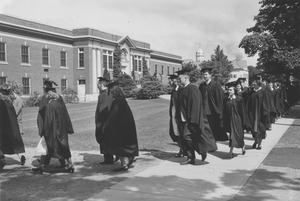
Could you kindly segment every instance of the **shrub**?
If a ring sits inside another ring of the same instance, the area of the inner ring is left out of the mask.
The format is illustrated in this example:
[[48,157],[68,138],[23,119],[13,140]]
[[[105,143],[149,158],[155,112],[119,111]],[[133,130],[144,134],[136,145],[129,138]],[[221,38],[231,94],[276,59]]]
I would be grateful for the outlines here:
[[74,90],[70,88],[66,88],[68,89],[65,89],[62,93],[63,98],[65,103],[78,103],[79,99],[77,95],[77,92]]
[[39,106],[39,102],[38,100],[40,95],[38,91],[36,91],[35,90],[34,95],[30,96],[25,102],[24,106],[27,107],[35,107]]
[[122,88],[124,92],[125,96],[126,97],[130,97],[132,96],[132,92],[131,92],[135,87],[136,89],[136,85],[132,78],[129,75],[125,74],[120,74],[118,78],[118,86]]
[[158,96],[163,94],[164,93],[162,87],[163,89],[161,82],[159,81],[143,81],[142,87],[136,91],[136,92],[133,96],[134,98],[139,99],[153,99],[158,98]]
[[169,85],[162,85],[162,88],[163,94],[171,94],[171,93],[173,89],[174,88]]

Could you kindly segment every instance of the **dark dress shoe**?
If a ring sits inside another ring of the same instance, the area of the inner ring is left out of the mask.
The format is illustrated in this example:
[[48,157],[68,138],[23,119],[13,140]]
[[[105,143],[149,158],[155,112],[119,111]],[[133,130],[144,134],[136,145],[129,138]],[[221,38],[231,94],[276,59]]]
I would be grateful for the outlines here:
[[255,149],[260,150],[263,148],[260,146]]
[[179,153],[174,156],[177,158],[179,158],[183,156],[181,153]]
[[124,165],[116,169],[113,170],[117,172],[123,171],[126,171],[130,168],[126,165]]
[[114,164],[114,162],[112,161],[102,161],[104,162],[100,162],[100,164],[105,164],[103,165],[108,164]]
[[207,156],[207,153],[203,153],[201,154],[202,158],[202,161],[206,161],[205,160]]
[[253,149],[255,149],[257,145],[257,143],[255,141],[254,144],[252,146]]
[[26,159],[24,155],[22,155],[20,159],[20,164],[23,165],[25,164]]
[[180,165],[186,165],[190,164],[195,165],[195,160],[193,159],[189,159],[185,161],[180,163]]
[[242,152],[242,155],[245,155],[246,151],[244,149]]
[[37,173],[42,174],[43,172],[43,168],[41,167],[34,167],[36,168],[32,168],[33,173]]
[[135,160],[134,161],[134,157],[129,157],[129,161],[127,165],[128,167],[128,168],[132,165]]

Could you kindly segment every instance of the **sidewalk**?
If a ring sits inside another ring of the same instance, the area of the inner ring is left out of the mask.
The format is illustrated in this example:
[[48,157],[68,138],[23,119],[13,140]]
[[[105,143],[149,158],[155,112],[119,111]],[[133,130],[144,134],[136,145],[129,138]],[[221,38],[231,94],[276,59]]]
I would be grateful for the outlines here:
[[[263,141],[262,150],[251,149],[253,142],[251,134],[245,134],[246,152],[245,156],[241,155],[241,150],[235,148],[234,152],[237,156],[230,160],[226,158],[229,148],[227,142],[223,143],[218,143],[218,151],[209,154],[205,163],[201,162],[201,157],[197,155],[196,165],[190,165],[182,166],[178,163],[186,159],[171,157],[166,160],[161,160],[158,164],[138,173],[132,177],[126,179],[109,188],[108,188],[86,200],[91,201],[117,201],[164,200],[177,201],[200,200],[209,200],[213,201],[224,200],[234,200],[238,201],[243,200],[297,200],[300,196],[300,172],[299,168],[300,162],[294,163],[299,160],[299,148],[295,147],[284,152],[276,150],[278,146],[287,146],[291,143],[277,143],[280,139],[285,141],[290,138],[288,128],[292,128],[291,135],[296,135],[299,131],[300,122],[291,118],[282,118],[273,125],[272,131],[267,131],[267,139]],[[300,108],[298,105],[292,112],[294,116],[300,117]],[[287,164],[293,164],[292,168]],[[294,141],[296,147],[297,142]],[[140,157],[144,157],[143,153]]]

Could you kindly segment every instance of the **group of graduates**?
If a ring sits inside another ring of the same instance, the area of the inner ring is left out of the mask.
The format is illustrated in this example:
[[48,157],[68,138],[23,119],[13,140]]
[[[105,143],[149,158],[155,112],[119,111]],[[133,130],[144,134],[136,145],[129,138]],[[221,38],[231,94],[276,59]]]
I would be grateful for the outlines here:
[[[123,90],[117,86],[117,81],[113,82],[99,76],[98,88],[100,93],[95,114],[96,132],[96,139],[100,146],[100,151],[104,156],[104,161],[99,164],[112,164],[120,159],[121,167],[117,168],[116,171],[123,171],[129,169],[134,161],[134,157],[138,155],[138,144],[135,123],[132,112],[125,98]],[[32,168],[33,173],[43,173],[49,164],[52,157],[59,160],[60,164],[57,168],[61,168],[65,172],[73,173],[75,169],[71,159],[71,152],[69,146],[69,134],[74,134],[73,126],[62,96],[56,92],[57,84],[53,81],[49,79],[44,81],[44,94],[38,98],[39,108],[37,118],[38,133],[40,137],[39,143],[45,152],[38,158],[38,166]],[[13,107],[14,91],[6,84],[0,87],[0,171],[6,164],[5,159],[5,155],[25,153],[24,145],[21,134],[22,130],[18,123],[17,113],[19,112]],[[26,158],[22,155],[20,159],[22,166],[25,162]]]
[[223,87],[217,82],[212,79],[211,68],[203,68],[201,71],[203,75],[204,81],[200,84],[199,88],[195,85],[190,83],[189,69],[184,69],[176,72],[178,75],[169,75],[170,85],[174,87],[171,96],[169,114],[170,115],[169,134],[173,141],[178,143],[180,148],[179,152],[175,157],[187,156],[187,160],[181,163],[182,165],[191,164],[195,164],[195,152],[201,155],[203,162],[207,156],[207,152],[212,152],[217,150],[216,141],[229,141],[230,150],[228,154],[229,159],[234,158],[233,148],[242,148],[242,155],[246,154],[244,136],[244,132],[251,132],[254,140],[252,148],[259,150],[262,148],[262,140],[266,138],[266,131],[271,130],[271,126],[276,120],[286,114],[290,107],[296,103],[299,98],[296,94],[299,94],[299,87],[295,83],[292,76],[289,83],[285,88],[280,82],[275,82],[273,87],[273,83],[268,83],[259,76],[255,76],[249,88],[245,86],[245,78],[240,78],[233,82],[228,83]]

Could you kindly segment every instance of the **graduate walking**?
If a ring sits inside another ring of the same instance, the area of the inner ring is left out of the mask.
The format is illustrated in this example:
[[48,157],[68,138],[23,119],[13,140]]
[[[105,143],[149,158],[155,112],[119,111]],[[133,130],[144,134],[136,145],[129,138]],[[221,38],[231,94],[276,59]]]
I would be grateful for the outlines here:
[[199,88],[203,98],[203,105],[204,111],[206,115],[211,129],[214,137],[216,141],[227,141],[228,137],[226,133],[222,127],[223,127],[223,108],[224,92],[220,84],[212,79],[211,74],[211,68],[204,68],[200,70],[203,74],[203,76],[205,81],[200,84]]
[[180,91],[179,100],[179,111],[180,119],[179,117],[180,134],[184,155],[187,156],[187,160],[181,163],[181,165],[194,164],[196,159],[195,152],[201,155],[203,161],[206,159],[208,151],[213,151],[217,150],[217,146],[214,139],[205,115],[202,109],[202,97],[200,92],[198,88],[194,85],[190,83],[189,71],[185,70],[177,71],[179,77],[179,81],[183,87]]
[[[16,154],[25,153],[25,150],[23,141],[21,136],[18,122],[16,113],[12,103],[12,92],[9,87],[5,84],[0,87],[0,171],[6,165],[5,156],[5,154],[12,155],[12,154]],[[21,164],[22,166],[25,162],[25,156],[22,155],[20,159]]]
[[244,128],[250,128],[250,124],[248,120],[247,113],[245,112],[245,108],[244,101],[242,97],[237,95],[235,89],[237,83],[236,82],[232,82],[227,84],[226,84],[228,88],[228,98],[224,100],[224,127],[225,131],[229,133],[229,144],[230,150],[228,156],[229,160],[230,159],[234,157],[233,150],[235,148],[241,148],[242,150],[242,156],[246,153],[245,149],[244,136]]

